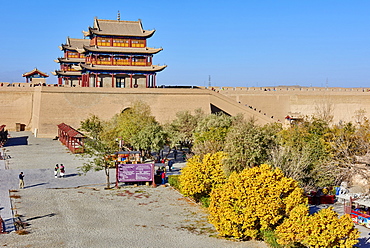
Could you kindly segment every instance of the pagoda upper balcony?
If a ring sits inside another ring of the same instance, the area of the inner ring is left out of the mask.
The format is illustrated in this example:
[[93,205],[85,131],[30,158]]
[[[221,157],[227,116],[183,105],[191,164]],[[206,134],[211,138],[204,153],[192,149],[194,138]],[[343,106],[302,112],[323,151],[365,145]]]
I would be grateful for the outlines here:
[[131,47],[142,48],[146,47],[146,39],[134,39],[122,38],[104,37],[94,37],[94,38],[90,40],[90,46],[95,46],[114,47]]
[[86,64],[91,65],[107,65],[128,66],[151,66],[152,64],[152,56],[145,56],[141,57],[133,56],[124,56],[120,57],[110,56],[97,56],[91,55],[93,56],[87,56],[86,63]]
[[77,71],[74,67],[73,65],[61,65],[61,71]]
[[65,56],[63,57],[68,58],[85,58],[85,55],[77,52],[67,51],[65,52]]

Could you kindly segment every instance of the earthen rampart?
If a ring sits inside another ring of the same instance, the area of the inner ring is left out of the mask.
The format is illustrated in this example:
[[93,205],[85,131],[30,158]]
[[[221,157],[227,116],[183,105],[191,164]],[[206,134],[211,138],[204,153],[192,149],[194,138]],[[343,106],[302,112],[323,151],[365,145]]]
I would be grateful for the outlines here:
[[142,88],[138,89],[60,87],[45,86],[27,87],[9,87],[4,85],[0,88],[1,124],[5,124],[9,130],[16,130],[16,123],[25,124],[26,130],[30,130],[40,137],[52,137],[58,134],[56,125],[64,122],[78,129],[81,120],[93,114],[105,119],[111,118],[114,114],[119,113],[131,105],[133,101],[140,100],[149,104],[156,119],[162,123],[172,120],[178,111],[201,109],[206,113],[210,113],[216,109],[223,111],[231,115],[241,113],[248,117],[254,117],[258,123],[264,124],[270,122],[283,121],[286,116],[292,113],[303,115],[311,115],[321,110],[329,109],[334,116],[334,122],[353,120],[356,111],[362,109],[370,114],[370,88],[331,88],[283,86],[275,87],[212,87],[208,89],[204,87],[192,88]]

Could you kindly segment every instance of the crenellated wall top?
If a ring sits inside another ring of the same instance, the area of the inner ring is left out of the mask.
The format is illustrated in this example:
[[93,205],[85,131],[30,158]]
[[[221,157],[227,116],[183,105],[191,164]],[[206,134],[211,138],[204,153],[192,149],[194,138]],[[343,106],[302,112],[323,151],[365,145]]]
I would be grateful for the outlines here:
[[275,92],[294,91],[299,92],[314,92],[312,91],[321,92],[370,92],[370,87],[347,88],[337,87],[311,87],[289,86],[278,86],[276,87],[204,87],[215,91],[234,92],[241,92],[245,91],[252,92],[262,91]]

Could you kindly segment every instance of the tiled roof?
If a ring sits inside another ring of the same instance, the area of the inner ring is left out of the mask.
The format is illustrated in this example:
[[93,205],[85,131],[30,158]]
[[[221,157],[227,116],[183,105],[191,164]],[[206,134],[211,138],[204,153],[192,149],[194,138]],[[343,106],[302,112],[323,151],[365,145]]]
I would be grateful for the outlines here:
[[57,125],[60,130],[64,132],[70,137],[81,138],[85,138],[85,136],[81,133],[70,126],[64,123],[60,123],[62,124]]
[[66,45],[65,43],[64,45],[63,43],[62,48],[70,50],[73,50],[82,49],[84,45],[88,45],[90,44],[90,40],[88,39],[79,39],[71,38],[67,37]]
[[160,65],[144,66],[119,66],[93,65],[94,66],[91,65],[81,64],[81,67],[91,71],[109,71],[136,72],[157,72],[161,71],[167,67],[167,65],[159,66]]
[[25,77],[31,76],[35,74],[38,74],[45,77],[49,77],[49,75],[43,72],[42,72],[36,68],[31,71],[23,74],[22,76]]
[[112,47],[98,46],[100,47],[92,46],[84,46],[85,51],[100,52],[118,53],[129,54],[155,54],[163,50],[162,48],[148,48],[150,47],[143,48],[123,47]]
[[57,63],[83,63],[85,62],[85,58],[58,58],[57,60],[53,60]]
[[149,38],[154,34],[155,30],[143,30],[142,26],[141,21],[127,21],[111,20],[107,20],[95,19],[93,28],[89,27],[89,32],[82,32],[87,36],[92,34],[103,35],[122,36],[133,37],[142,37]]
[[53,72],[51,73],[56,76],[56,75],[65,76],[79,76],[83,75],[81,73],[81,71],[66,71],[56,70]]

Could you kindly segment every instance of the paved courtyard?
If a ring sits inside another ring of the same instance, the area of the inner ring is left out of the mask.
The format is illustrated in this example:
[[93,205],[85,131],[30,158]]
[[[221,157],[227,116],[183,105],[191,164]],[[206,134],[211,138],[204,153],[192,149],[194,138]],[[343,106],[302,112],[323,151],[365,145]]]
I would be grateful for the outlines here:
[[[26,228],[30,233],[26,235],[18,235],[14,232],[0,236],[0,245],[10,247],[213,247],[268,247],[262,242],[236,242],[218,238],[213,227],[207,223],[206,214],[202,208],[182,196],[176,191],[169,187],[161,187],[153,188],[145,186],[133,187],[124,186],[120,189],[104,190],[105,178],[103,171],[91,172],[81,176],[77,168],[83,164],[84,159],[71,153],[57,141],[50,139],[35,139],[30,132],[11,133],[12,137],[5,151],[11,158],[0,161],[0,214],[7,223],[7,231],[15,230],[10,220],[14,214],[30,225]],[[63,163],[66,168],[66,178],[54,178],[53,169],[56,163]],[[18,175],[22,170],[25,175],[25,189],[18,190]],[[184,163],[175,163],[173,174],[179,173]],[[114,180],[114,169],[111,178],[112,184]],[[9,193],[13,204],[10,206]]]

